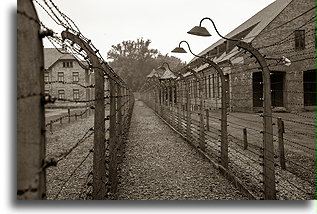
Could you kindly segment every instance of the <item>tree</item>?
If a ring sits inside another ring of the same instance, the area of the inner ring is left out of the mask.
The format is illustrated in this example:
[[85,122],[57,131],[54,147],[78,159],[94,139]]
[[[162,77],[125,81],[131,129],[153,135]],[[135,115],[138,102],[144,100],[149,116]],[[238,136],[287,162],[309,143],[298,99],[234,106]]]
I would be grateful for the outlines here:
[[137,91],[146,80],[146,76],[155,68],[161,66],[163,62],[168,62],[173,70],[184,66],[184,65],[179,58],[166,56],[161,55],[157,49],[152,49],[149,47],[151,43],[150,39],[144,40],[141,38],[134,41],[123,41],[122,43],[112,46],[111,50],[107,53],[107,58],[112,60],[109,64],[127,84],[133,91]]

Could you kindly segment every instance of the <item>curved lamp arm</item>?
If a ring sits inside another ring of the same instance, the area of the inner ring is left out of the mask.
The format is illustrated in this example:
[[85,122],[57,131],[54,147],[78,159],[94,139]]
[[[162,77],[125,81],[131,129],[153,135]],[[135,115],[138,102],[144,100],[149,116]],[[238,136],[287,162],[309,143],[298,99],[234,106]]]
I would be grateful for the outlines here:
[[202,27],[202,23],[204,20],[208,20],[211,21],[216,32],[220,37],[226,40],[238,42],[236,41],[240,41],[239,40],[228,38],[225,37],[220,34],[214,22],[211,18],[207,17],[206,17],[204,18],[203,18],[200,22],[199,26],[196,26],[189,31],[187,33],[195,35],[204,36],[211,36],[211,35],[205,27]]
[[181,48],[181,44],[183,43],[187,44],[189,50],[191,54],[195,56],[196,57],[204,59],[206,58],[201,56],[194,54],[196,53],[193,53],[188,42],[184,40],[179,43],[179,48]]
[[[214,62],[211,60],[205,57],[201,56],[198,55],[193,53],[188,42],[184,40],[180,42],[179,45],[178,49],[181,49],[184,51],[182,52],[187,52],[182,48],[181,48],[181,44],[184,43],[186,43],[191,54],[198,58],[202,59],[203,60],[210,65],[215,68],[218,73],[222,76],[223,76],[223,72],[219,66],[219,65]],[[174,51],[176,49],[175,47]]]
[[169,63],[165,62],[164,61],[160,67],[164,67],[165,64],[171,72],[172,70],[173,74],[174,72],[170,67]]

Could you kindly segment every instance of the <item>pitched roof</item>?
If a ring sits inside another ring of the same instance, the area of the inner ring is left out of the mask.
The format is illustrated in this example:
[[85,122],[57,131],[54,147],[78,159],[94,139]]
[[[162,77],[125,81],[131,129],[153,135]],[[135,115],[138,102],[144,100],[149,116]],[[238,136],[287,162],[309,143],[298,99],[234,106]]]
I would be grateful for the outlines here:
[[49,48],[44,48],[44,67],[45,69],[49,69],[56,61],[64,59],[75,59],[72,55],[66,52],[64,54],[63,49]]
[[[273,20],[274,19],[286,8],[292,0],[276,0],[276,1],[272,3],[260,11],[242,24],[236,28],[224,37],[230,38],[248,29],[249,28],[251,28],[251,31],[244,37],[243,41],[248,42],[248,43],[255,39],[257,35],[259,35]],[[225,40],[226,39],[221,39],[216,42],[200,53],[197,55],[203,55],[207,53],[224,42]],[[190,61],[190,63],[194,61],[196,57]]]
[[168,69],[166,69],[166,70],[162,76],[161,75],[160,79],[172,79],[176,78],[176,77],[172,71]]

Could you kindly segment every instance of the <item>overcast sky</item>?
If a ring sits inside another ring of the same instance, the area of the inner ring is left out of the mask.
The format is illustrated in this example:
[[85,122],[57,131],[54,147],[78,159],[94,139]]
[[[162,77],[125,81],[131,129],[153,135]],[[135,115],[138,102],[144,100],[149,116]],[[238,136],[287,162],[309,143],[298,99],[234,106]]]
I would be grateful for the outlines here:
[[[150,39],[152,42],[150,47],[157,49],[163,54],[173,55],[187,62],[188,62],[194,57],[190,54],[175,54],[170,52],[173,48],[177,46],[181,40],[187,40],[190,44],[193,51],[197,54],[219,39],[214,30],[211,23],[206,20],[203,24],[211,33],[213,37],[199,37],[190,35],[185,33],[195,25],[199,25],[199,21],[205,17],[209,17],[214,20],[220,33],[224,35],[228,33],[254,15],[275,0],[154,0],[88,0],[54,0],[57,6],[77,24],[81,31],[87,38],[91,39],[94,45],[98,48],[105,59],[107,53],[111,48],[111,46],[120,43],[125,40],[135,40],[138,38]],[[40,18],[42,22],[56,31],[60,31],[47,15],[37,7]],[[50,46],[46,42],[44,46]]]

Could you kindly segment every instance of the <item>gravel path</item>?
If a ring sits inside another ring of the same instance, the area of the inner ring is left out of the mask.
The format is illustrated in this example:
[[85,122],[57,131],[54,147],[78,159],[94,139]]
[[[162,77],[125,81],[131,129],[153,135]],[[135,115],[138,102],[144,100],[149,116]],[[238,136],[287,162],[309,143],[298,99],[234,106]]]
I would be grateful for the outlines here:
[[136,101],[133,113],[131,126],[128,140],[125,151],[126,157],[121,167],[122,181],[118,188],[119,199],[124,200],[241,200],[246,198],[242,196],[232,184],[227,180],[203,157],[192,147],[155,115],[154,112],[140,101]]
[[[56,167],[49,167],[47,170],[47,200],[72,200],[81,199],[81,195],[84,186],[87,181],[87,174],[91,171],[92,165],[92,159],[93,155],[90,151],[93,145],[93,132],[88,130],[93,126],[94,117],[90,115],[90,117],[78,120],[69,124],[67,123],[63,125],[63,127],[56,130],[52,133],[47,132],[46,138],[47,140],[46,157],[49,159],[53,157],[57,157],[61,154],[73,147],[79,142],[79,143],[70,154],[58,163]],[[80,140],[85,136],[85,132],[87,137],[85,140]]]

